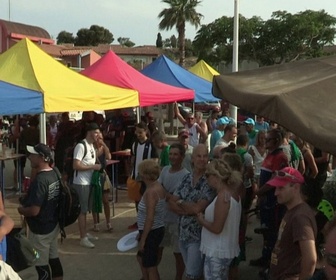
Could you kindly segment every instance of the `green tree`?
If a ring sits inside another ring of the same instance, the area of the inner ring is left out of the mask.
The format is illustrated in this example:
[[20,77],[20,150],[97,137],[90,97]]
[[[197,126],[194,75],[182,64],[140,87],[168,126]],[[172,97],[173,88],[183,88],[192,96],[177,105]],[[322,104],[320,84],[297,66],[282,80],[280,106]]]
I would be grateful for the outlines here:
[[180,59],[179,64],[184,67],[185,59],[185,27],[186,23],[189,23],[197,28],[200,24],[201,18],[203,17],[201,13],[197,13],[196,8],[201,2],[200,0],[163,0],[161,1],[169,5],[169,8],[166,8],[161,11],[158,16],[161,20],[159,24],[159,30],[170,30],[174,27],[176,27],[178,34],[179,49],[180,55]]
[[121,46],[132,47],[136,44],[129,39],[131,38],[119,37],[117,40]]
[[172,47],[171,40],[168,38],[166,38],[163,42],[163,47],[166,48],[171,48]]
[[[239,60],[252,60],[257,62],[261,65],[271,65],[295,60],[315,57],[323,55],[323,46],[333,43],[336,33],[336,18],[329,15],[324,11],[314,11],[309,10],[292,15],[285,11],[278,11],[273,13],[271,19],[264,21],[259,17],[253,17],[248,19],[240,15],[239,38]],[[213,64],[217,64],[219,61],[232,62],[233,32],[233,17],[222,17],[209,24],[204,25],[199,29],[193,42],[194,50],[197,54],[199,59],[203,59]]]
[[159,33],[157,34],[156,45],[157,48],[162,48],[163,47],[163,43],[161,33]]
[[97,25],[92,25],[89,29],[85,28],[80,29],[77,33],[77,36],[75,41],[75,45],[80,46],[96,46],[99,44],[111,44],[114,40],[113,35],[109,30]]
[[177,48],[178,44],[177,39],[175,35],[172,35],[170,38],[170,40],[172,48]]
[[72,43],[76,42],[75,41],[75,39],[72,33],[65,31],[61,31],[58,35],[56,39],[57,39],[57,44]]

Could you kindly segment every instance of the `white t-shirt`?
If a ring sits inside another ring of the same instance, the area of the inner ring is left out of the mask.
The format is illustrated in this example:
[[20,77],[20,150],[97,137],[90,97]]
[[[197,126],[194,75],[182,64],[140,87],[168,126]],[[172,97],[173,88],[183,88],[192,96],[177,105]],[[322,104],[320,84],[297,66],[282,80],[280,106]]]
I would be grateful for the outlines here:
[[[84,146],[82,143],[78,143],[75,148],[74,151],[74,160],[76,159],[81,161],[83,165],[94,165],[96,162],[96,153],[93,144],[89,144],[84,138],[84,142],[86,146],[87,150],[85,157],[84,158],[84,153],[85,151]],[[92,170],[80,171],[76,171],[75,169],[74,174],[73,183],[79,185],[91,185],[91,181],[93,170],[92,168]]]
[[224,148],[229,146],[229,144],[233,141],[227,142],[222,138],[220,138],[216,143],[214,147],[218,146],[222,146]]

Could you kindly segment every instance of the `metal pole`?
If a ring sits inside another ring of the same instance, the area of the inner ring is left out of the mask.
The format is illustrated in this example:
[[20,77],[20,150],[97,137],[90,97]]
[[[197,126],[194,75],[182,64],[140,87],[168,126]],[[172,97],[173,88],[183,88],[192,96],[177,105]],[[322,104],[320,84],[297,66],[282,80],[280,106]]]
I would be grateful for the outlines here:
[[9,22],[11,20],[10,17],[10,0],[8,0],[8,6],[9,18]]
[[[238,70],[238,63],[239,43],[239,0],[234,0],[234,24],[233,43],[233,55],[232,68],[232,72],[237,72]],[[237,122],[237,107],[233,105],[230,105],[230,114],[233,119]]]

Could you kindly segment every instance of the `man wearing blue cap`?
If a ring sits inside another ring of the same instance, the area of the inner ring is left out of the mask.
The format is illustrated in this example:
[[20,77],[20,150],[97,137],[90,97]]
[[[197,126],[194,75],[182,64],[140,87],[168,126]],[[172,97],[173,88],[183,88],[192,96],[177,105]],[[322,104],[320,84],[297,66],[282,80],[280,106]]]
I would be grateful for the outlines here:
[[211,157],[213,153],[213,148],[214,148],[218,140],[224,136],[224,130],[227,124],[229,124],[230,121],[229,121],[228,117],[220,117],[216,122],[216,128],[212,131],[210,141],[210,153]]
[[249,139],[249,146],[254,145],[255,145],[258,131],[254,128],[255,124],[255,121],[251,118],[249,118],[244,121],[246,129]]

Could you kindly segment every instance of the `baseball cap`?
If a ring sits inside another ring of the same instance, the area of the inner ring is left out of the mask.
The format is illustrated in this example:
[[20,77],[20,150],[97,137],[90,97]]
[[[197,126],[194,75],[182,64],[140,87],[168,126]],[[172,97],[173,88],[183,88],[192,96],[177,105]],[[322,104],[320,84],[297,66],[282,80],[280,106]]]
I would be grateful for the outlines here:
[[254,126],[255,125],[255,121],[251,118],[247,118],[244,122],[246,124],[253,125]]
[[42,143],[40,143],[34,146],[26,146],[28,153],[33,154],[37,154],[43,157],[47,160],[49,161],[52,157],[51,149],[46,145]]
[[99,125],[98,127],[97,123],[93,122],[89,123],[87,123],[85,129],[86,127],[86,131],[90,131],[99,129]]
[[222,125],[226,125],[230,123],[230,121],[228,117],[222,117],[218,119],[216,123],[216,126]]
[[275,187],[283,187],[289,183],[297,183],[302,184],[305,182],[304,178],[301,173],[297,170],[291,167],[286,167],[278,171],[275,172],[275,176],[267,182],[267,186],[268,185]]
[[189,137],[189,132],[185,130],[181,130],[178,135],[178,137]]

